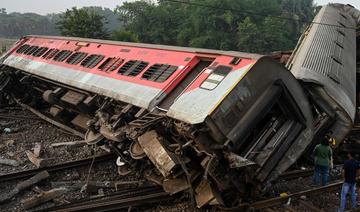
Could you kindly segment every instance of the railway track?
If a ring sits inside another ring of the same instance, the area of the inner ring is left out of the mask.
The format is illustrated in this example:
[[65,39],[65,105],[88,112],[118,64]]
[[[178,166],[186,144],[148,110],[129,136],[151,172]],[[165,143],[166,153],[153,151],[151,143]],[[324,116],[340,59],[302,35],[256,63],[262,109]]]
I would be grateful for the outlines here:
[[301,177],[308,177],[312,175],[313,175],[314,171],[313,169],[309,169],[305,170],[298,170],[290,171],[286,172],[279,176],[278,180],[290,180],[295,179]]
[[166,201],[171,200],[176,198],[176,196],[171,196],[167,193],[163,191],[161,187],[155,186],[148,187],[130,189],[126,189],[119,192],[114,193],[108,196],[100,198],[82,200],[68,204],[58,206],[41,210],[38,211],[51,211],[55,212],[66,211],[68,212],[73,211],[111,211],[125,209],[131,207],[137,207],[142,206],[148,204],[152,204]]
[[20,120],[29,120],[42,121],[44,120],[36,116],[32,116],[20,115],[12,115],[1,113],[0,114],[0,119],[5,119]]
[[[28,170],[19,172],[15,172],[3,175],[0,175],[0,182],[3,182],[12,180],[16,180],[24,178],[31,177],[42,171],[46,170],[50,173],[59,171],[67,169],[80,167],[91,164],[93,157],[92,157],[90,158],[89,158],[78,160],[62,163],[44,167],[41,168]],[[106,155],[102,155],[95,157],[94,163],[98,163],[110,160],[116,158],[116,154],[104,154]]]
[[295,200],[299,198],[304,195],[306,196],[309,195],[313,195],[325,192],[329,192],[338,189],[342,186],[343,182],[344,181],[338,181],[324,186],[310,189],[290,194],[286,196],[282,197],[277,197],[269,199],[263,200],[248,204],[248,203],[241,204],[241,205],[235,208],[221,208],[222,210],[229,211],[244,211],[251,210],[249,211],[258,210],[262,210],[268,208],[279,206],[286,203],[290,200]]

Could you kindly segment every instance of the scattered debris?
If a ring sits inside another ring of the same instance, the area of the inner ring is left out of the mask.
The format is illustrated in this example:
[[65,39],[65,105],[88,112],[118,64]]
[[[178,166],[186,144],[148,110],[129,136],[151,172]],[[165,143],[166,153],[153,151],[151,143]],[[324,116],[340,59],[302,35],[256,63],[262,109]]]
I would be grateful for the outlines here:
[[7,140],[4,142],[7,147],[14,145],[15,141],[13,140]]
[[12,166],[16,166],[15,167],[20,165],[20,164],[19,162],[15,160],[9,159],[0,158],[0,164]]
[[35,143],[35,146],[33,151],[36,158],[37,156],[37,159],[40,155],[41,151],[41,144],[39,143]]
[[7,155],[11,157],[14,157],[15,155],[16,154],[10,151],[5,153],[7,154]]
[[36,155],[30,151],[28,150],[25,151],[25,152],[29,160],[38,168],[46,166],[46,162],[47,162],[46,160],[36,157]]
[[84,140],[79,140],[81,141],[64,142],[55,143],[51,144],[51,147],[69,146],[77,147],[87,145],[87,142]]
[[5,133],[11,133],[12,132],[11,128],[4,128],[3,131]]
[[29,209],[46,202],[58,197],[64,194],[68,191],[66,188],[55,188],[48,191],[42,192],[41,193],[29,198],[22,201],[22,203],[25,209]]
[[19,128],[11,128],[7,127],[3,129],[3,132],[7,134],[15,133],[19,131]]
[[30,178],[29,179],[19,183],[15,186],[15,188],[8,192],[4,192],[1,194],[0,195],[0,203],[1,203],[12,198],[14,196],[27,188],[49,177],[49,173],[47,171],[43,171]]

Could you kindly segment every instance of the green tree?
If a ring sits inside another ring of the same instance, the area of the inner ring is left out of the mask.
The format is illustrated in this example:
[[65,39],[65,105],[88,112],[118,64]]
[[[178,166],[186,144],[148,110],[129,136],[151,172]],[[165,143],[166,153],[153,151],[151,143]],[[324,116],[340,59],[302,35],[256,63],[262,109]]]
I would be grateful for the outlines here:
[[113,40],[129,42],[139,42],[138,36],[132,32],[127,30],[121,29],[117,29],[119,30],[114,30],[111,35],[110,39]]
[[106,39],[109,35],[107,31],[104,26],[107,21],[105,17],[99,14],[93,10],[86,8],[82,8],[78,9],[74,6],[71,10],[67,10],[65,13],[60,16],[60,18],[56,24],[58,29],[63,36],[71,36],[89,38]]
[[157,4],[147,1],[138,1],[127,3],[117,7],[116,11],[119,15],[119,19],[123,24],[121,30],[129,31],[136,35],[140,42],[165,44],[217,49],[246,51],[263,53],[278,50],[287,50],[292,49],[305,26],[304,21],[312,20],[314,12],[313,0],[243,0],[239,1],[227,0],[186,0],[183,4],[172,2],[165,0],[158,0]]

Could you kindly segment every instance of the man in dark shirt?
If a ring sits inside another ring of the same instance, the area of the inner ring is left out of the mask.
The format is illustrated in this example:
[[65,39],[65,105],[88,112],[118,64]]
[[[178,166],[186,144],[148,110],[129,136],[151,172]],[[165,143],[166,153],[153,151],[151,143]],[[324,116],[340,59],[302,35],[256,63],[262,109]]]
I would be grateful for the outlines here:
[[357,170],[359,169],[359,165],[358,161],[355,160],[350,152],[347,154],[348,160],[346,160],[344,164],[343,171],[344,182],[342,186],[341,195],[341,199],[339,211],[342,212],[345,210],[346,204],[346,197],[347,193],[350,193],[351,200],[351,204],[352,208],[356,208],[357,204],[356,197],[356,178]]

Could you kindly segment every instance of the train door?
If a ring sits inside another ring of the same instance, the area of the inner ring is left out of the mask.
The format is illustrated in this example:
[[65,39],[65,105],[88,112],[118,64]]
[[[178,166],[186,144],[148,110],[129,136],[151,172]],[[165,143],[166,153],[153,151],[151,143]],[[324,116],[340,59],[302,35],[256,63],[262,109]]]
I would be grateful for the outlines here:
[[207,67],[213,62],[215,58],[200,58],[199,62],[190,70],[187,74],[177,85],[160,103],[158,106],[159,109],[164,110],[168,110],[170,107],[182,93],[186,90],[189,85],[191,85],[194,80],[201,74],[203,70]]

